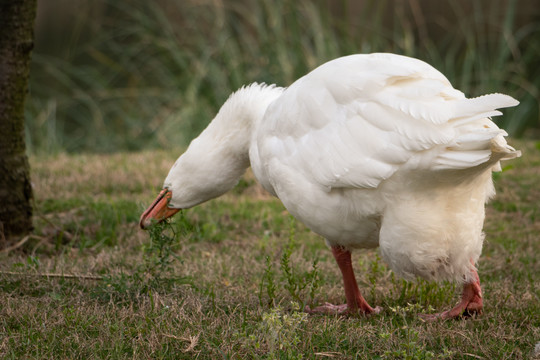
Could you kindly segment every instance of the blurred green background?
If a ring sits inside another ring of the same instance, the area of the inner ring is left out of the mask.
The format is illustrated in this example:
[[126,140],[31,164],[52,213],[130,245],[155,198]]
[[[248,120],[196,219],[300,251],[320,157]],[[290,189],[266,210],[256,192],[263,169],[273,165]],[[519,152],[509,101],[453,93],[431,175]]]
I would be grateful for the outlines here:
[[333,58],[354,53],[391,52],[416,57],[428,62],[444,73],[455,86],[471,97],[493,92],[507,93],[522,102],[517,108],[505,110],[505,116],[495,120],[513,136],[539,137],[540,55],[540,5],[537,0],[467,0],[445,1],[421,0],[328,0],[322,1],[294,0],[176,0],[147,1],[143,0],[40,0],[36,28],[36,46],[32,56],[30,94],[26,104],[27,145],[31,153],[132,151],[153,148],[186,146],[209,122],[230,93],[243,85],[256,81],[286,86],[318,65]]

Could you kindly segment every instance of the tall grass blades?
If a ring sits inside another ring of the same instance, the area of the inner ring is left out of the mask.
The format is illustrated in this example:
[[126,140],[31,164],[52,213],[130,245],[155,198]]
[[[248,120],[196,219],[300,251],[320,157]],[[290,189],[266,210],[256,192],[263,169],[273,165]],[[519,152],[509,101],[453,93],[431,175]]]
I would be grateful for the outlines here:
[[[446,74],[453,84],[471,96],[497,91],[509,93],[521,101],[521,106],[509,111],[501,123],[512,135],[522,135],[527,129],[540,127],[538,118],[540,79],[540,23],[535,2],[526,0],[456,1],[442,3],[425,0],[310,1],[306,0],[246,1],[146,1],[80,0],[70,13],[69,6],[54,6],[59,0],[50,0],[40,5],[42,21],[38,21],[38,41],[32,64],[30,96],[27,102],[27,142],[32,152],[81,151],[104,152],[184,145],[204,128],[230,93],[244,84],[259,81],[286,86],[316,66],[330,59],[351,53],[392,52],[417,57],[427,61]],[[61,33],[67,45],[53,47],[56,37],[46,38],[46,34],[63,21],[65,25]]]

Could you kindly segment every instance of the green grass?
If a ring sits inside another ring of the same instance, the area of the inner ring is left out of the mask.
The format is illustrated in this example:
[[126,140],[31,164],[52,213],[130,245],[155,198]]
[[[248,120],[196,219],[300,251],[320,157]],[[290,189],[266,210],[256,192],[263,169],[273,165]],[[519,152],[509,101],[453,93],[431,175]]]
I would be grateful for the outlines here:
[[[432,6],[430,1],[409,1],[375,0],[358,2],[347,0],[330,2],[305,0],[247,1],[123,1],[103,0],[81,1],[74,13],[64,12],[68,7],[49,0],[51,24],[37,30],[38,40],[32,58],[30,93],[27,103],[27,143],[32,152],[80,151],[103,152],[184,146],[208,124],[229,94],[243,85],[256,81],[288,86],[296,79],[328,60],[353,53],[392,52],[420,58],[430,63],[446,75],[455,86],[471,97],[493,92],[509,93],[522,103],[519,107],[505,111],[507,116],[496,120],[514,136],[539,132],[540,69],[537,65],[540,54],[540,23],[534,15],[535,3],[529,0],[509,0],[453,1]],[[55,51],[51,45],[64,37],[65,46]],[[59,24],[63,24],[62,33],[47,35]]]
[[497,176],[498,198],[488,206],[485,229],[487,236],[479,266],[485,299],[485,315],[462,321],[422,322],[416,313],[446,310],[458,300],[460,288],[448,283],[406,282],[396,277],[379,258],[377,251],[357,251],[352,255],[360,288],[370,304],[384,307],[381,314],[367,318],[359,317],[309,316],[298,310],[305,304],[340,303],[344,301],[340,272],[323,240],[292,219],[277,200],[264,193],[249,173],[232,193],[182,213],[171,224],[152,235],[138,229],[138,216],[155,195],[178,151],[154,151],[134,154],[94,155],[43,155],[30,157],[35,194],[35,232],[18,250],[0,254],[0,357],[8,359],[32,358],[187,359],[326,359],[529,359],[540,337],[539,274],[540,193],[537,182],[540,171],[540,148],[533,141],[512,141],[525,155],[507,164],[513,166]]

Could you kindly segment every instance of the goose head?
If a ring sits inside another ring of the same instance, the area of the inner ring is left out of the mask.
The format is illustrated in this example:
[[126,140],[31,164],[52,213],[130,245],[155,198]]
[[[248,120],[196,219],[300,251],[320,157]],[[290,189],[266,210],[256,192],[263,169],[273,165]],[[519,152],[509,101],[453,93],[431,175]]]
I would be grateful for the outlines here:
[[198,138],[192,141],[186,152],[179,157],[170,170],[164,182],[162,190],[154,201],[143,213],[140,220],[140,227],[145,230],[153,223],[162,221],[174,215],[181,209],[187,209],[214,198],[218,197],[234,187],[249,165],[246,151],[242,157],[240,149],[236,148],[237,142],[227,137],[220,137],[206,129]]
[[142,214],[139,222],[141,229],[147,229],[153,223],[160,222],[172,216],[182,209],[187,209],[224,194],[235,186],[250,164],[249,151],[255,130],[269,104],[282,93],[283,89],[262,84],[253,84],[239,90],[231,95],[221,108],[216,116],[199,136],[191,142],[187,150],[176,161],[170,170],[164,182],[162,190],[154,201]]

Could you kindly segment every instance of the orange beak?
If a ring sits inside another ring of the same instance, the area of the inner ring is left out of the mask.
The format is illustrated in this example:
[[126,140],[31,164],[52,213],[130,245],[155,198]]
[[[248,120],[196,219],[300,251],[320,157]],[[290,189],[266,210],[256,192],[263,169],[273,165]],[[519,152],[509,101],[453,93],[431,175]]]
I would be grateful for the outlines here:
[[172,192],[167,189],[163,189],[158,196],[150,206],[145,210],[141,216],[140,221],[140,225],[141,229],[146,229],[154,223],[158,223],[172,216],[177,213],[181,209],[177,209],[168,207],[169,202],[172,196]]

